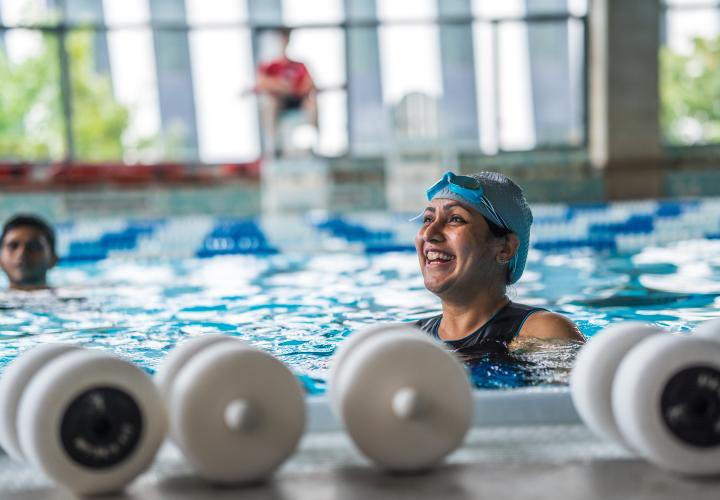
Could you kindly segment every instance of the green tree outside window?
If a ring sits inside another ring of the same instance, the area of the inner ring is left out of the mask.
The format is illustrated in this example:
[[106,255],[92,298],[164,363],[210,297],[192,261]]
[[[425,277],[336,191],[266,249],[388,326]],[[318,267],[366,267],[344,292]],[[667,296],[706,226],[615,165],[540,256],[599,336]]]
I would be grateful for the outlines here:
[[665,47],[660,51],[661,75],[660,93],[662,105],[661,120],[663,133],[670,144],[695,144],[720,143],[720,37],[712,39],[694,38],[692,51],[688,54],[678,54]]
[[[66,152],[61,92],[57,36],[43,32],[43,44],[38,53],[15,64],[0,49],[0,161],[56,161],[64,159]],[[121,161],[124,155],[123,137],[128,127],[130,110],[114,97],[110,77],[96,72],[93,62],[93,32],[89,30],[75,30],[66,39],[71,84],[72,122],[75,156],[77,161]],[[163,159],[173,159],[181,156],[184,132],[170,125],[164,132],[141,138],[125,146],[132,154],[134,160],[157,161]]]
[[57,37],[45,35],[40,53],[15,64],[0,50],[0,127],[0,159],[9,160],[35,160],[60,159],[66,154],[62,129],[63,125],[61,105],[59,66],[57,59]]
[[114,98],[110,77],[96,72],[93,66],[93,33],[89,31],[76,31],[66,38],[66,49],[68,54],[72,93],[72,119],[75,153],[78,159],[88,161],[117,160],[123,157],[123,134],[128,125],[129,117],[128,109]]

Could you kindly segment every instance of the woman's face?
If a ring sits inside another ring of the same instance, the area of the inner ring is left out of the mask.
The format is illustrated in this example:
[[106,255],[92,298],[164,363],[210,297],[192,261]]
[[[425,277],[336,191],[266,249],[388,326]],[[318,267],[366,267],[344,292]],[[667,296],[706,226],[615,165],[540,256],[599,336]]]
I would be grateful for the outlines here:
[[426,288],[442,298],[449,298],[454,295],[465,297],[489,286],[505,286],[504,268],[497,263],[498,257],[504,246],[505,238],[497,238],[493,236],[484,217],[474,210],[466,207],[456,200],[435,198],[423,212],[423,223],[415,238],[415,242],[421,270]]

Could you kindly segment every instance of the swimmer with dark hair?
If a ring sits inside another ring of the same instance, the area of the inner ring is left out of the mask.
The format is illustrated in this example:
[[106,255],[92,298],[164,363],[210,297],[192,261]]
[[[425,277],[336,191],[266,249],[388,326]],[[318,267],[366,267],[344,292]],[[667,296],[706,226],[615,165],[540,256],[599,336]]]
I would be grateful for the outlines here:
[[504,175],[493,172],[483,172],[467,176],[446,172],[440,180],[427,190],[428,204],[422,215],[422,225],[416,236],[415,243],[425,287],[442,300],[442,314],[417,321],[417,326],[460,353],[471,353],[485,350],[496,351],[519,339],[558,339],[581,342],[585,340],[574,323],[566,317],[541,308],[515,303],[506,294],[507,285],[517,282],[523,273],[527,259],[532,213],[521,188]]
[[0,239],[0,266],[8,278],[10,290],[18,290],[27,291],[48,289],[47,278],[48,271],[55,266],[58,261],[55,249],[55,233],[51,226],[44,220],[34,215],[24,214],[19,214],[8,220],[3,227]]

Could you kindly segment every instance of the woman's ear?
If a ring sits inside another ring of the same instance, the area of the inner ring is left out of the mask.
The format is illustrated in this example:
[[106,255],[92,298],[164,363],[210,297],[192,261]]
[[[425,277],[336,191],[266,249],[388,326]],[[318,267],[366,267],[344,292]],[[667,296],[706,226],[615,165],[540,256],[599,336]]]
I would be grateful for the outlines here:
[[503,245],[502,246],[496,257],[497,262],[501,264],[507,264],[515,255],[519,247],[519,240],[516,234],[510,233],[505,236]]

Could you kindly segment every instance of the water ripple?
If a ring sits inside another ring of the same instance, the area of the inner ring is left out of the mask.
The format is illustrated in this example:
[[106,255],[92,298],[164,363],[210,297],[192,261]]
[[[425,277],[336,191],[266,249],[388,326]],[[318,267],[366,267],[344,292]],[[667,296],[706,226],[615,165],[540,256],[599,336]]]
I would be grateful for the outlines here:
[[[324,392],[328,365],[338,343],[357,329],[376,322],[411,321],[439,313],[439,301],[424,289],[414,254],[367,256],[348,254],[308,256],[230,257],[202,260],[131,262],[107,261],[59,266],[52,278],[59,286],[54,293],[22,294],[0,293],[0,370],[21,352],[43,342],[64,342],[115,352],[137,362],[151,374],[174,345],[188,338],[215,333],[230,334],[276,355],[290,366],[310,393]],[[688,332],[699,322],[720,316],[720,265],[716,257],[697,252],[678,261],[677,253],[647,249],[637,256],[581,255],[534,255],[522,280],[508,291],[514,300],[553,309],[572,318],[587,337],[615,320],[639,319],[680,332]],[[498,388],[565,384],[578,348],[576,344],[531,341],[514,343],[508,353],[480,355],[466,362],[476,387]]]

